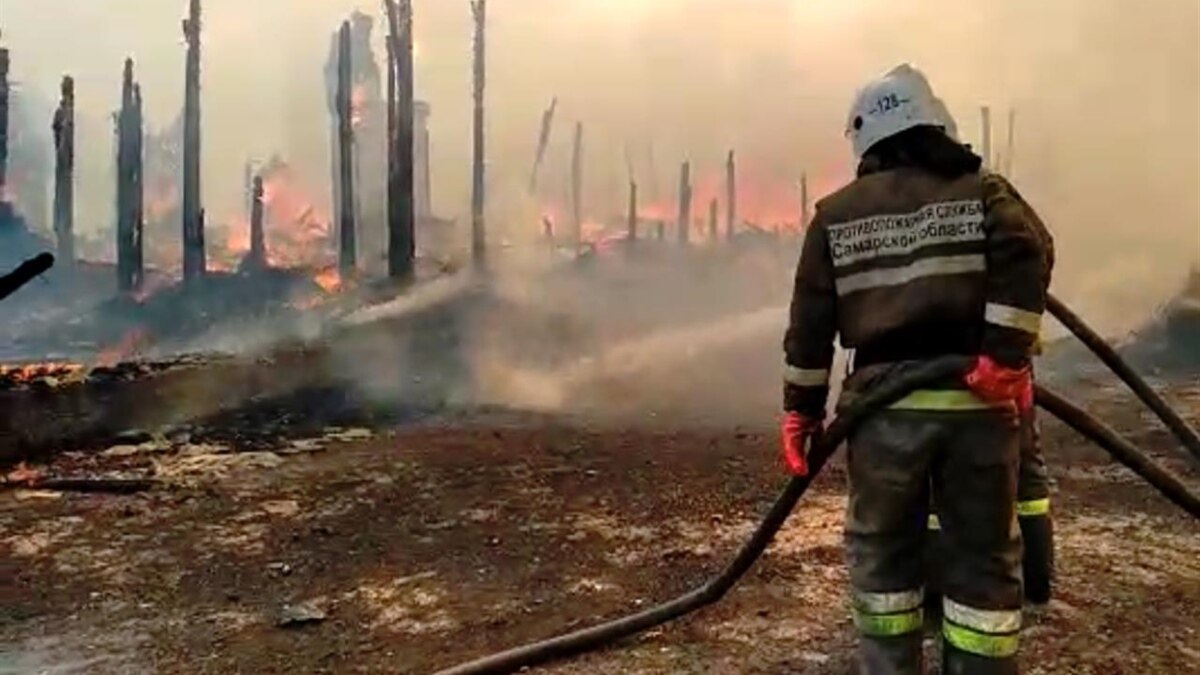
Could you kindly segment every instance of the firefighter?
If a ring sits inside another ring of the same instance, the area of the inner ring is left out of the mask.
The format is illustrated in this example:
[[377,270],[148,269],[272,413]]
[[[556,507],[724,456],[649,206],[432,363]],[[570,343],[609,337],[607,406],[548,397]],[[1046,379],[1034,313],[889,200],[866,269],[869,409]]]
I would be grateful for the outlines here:
[[792,475],[807,475],[807,447],[823,421],[835,340],[855,352],[855,368],[842,387],[841,405],[919,363],[947,355],[972,356],[970,372],[909,395],[860,425],[849,439],[849,497],[846,531],[854,620],[859,633],[859,671],[869,675],[922,673],[923,543],[931,498],[937,507],[944,539],[943,672],[951,674],[1015,674],[1021,614],[1021,545],[1016,509],[1020,445],[1018,416],[1032,407],[1031,353],[1040,328],[1052,258],[1052,240],[1032,210],[1003,177],[981,171],[981,159],[954,138],[946,109],[919,70],[903,64],[865,87],[854,100],[846,131],[859,164],[855,181],[819,202],[802,248],[786,337],[782,458]]

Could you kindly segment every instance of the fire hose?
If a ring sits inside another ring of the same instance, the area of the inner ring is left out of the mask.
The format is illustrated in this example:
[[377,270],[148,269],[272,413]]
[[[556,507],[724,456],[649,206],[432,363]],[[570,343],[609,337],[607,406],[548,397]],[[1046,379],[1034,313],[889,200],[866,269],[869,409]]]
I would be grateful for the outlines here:
[[[859,423],[911,392],[966,372],[972,363],[970,357],[948,356],[927,362],[866,393],[842,410],[820,437],[814,439],[809,456],[810,471],[806,477],[791,479],[747,542],[722,572],[701,586],[674,599],[639,612],[553,638],[510,649],[438,672],[436,675],[476,675],[510,673],[520,669],[594,650],[683,616],[720,600],[757,561],[820,471]],[[1050,389],[1037,384],[1036,401],[1038,405],[1102,448],[1194,518],[1200,519],[1200,496],[1190,490],[1182,481],[1104,423]],[[1058,300],[1051,297],[1047,309],[1100,358],[1116,374],[1148,405],[1191,452],[1200,447],[1198,434],[1151,389],[1116,352]]]
[[48,270],[53,266],[55,260],[53,255],[49,253],[42,253],[23,262],[9,274],[0,276],[0,300],[7,298],[32,280]]

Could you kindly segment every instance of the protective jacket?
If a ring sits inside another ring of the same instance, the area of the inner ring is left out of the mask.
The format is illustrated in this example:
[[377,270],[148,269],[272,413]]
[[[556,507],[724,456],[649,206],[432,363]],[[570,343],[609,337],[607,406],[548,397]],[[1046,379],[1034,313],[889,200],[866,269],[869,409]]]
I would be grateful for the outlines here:
[[855,366],[925,359],[948,354],[985,355],[1010,368],[1024,367],[1039,332],[1053,257],[1053,241],[1041,221],[1008,181],[994,173],[969,173],[951,181],[914,166],[865,175],[817,204],[816,215],[806,235],[797,272],[785,345],[784,409],[819,418],[825,407],[836,334],[845,348],[855,350]]

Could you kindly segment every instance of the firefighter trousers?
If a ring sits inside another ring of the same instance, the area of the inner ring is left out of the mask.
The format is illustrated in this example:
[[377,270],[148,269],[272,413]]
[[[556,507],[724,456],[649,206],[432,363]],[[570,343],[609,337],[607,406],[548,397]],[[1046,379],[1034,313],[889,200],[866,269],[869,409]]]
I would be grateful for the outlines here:
[[[1047,604],[1051,598],[1054,567],[1053,521],[1050,512],[1050,487],[1047,467],[1040,440],[1040,431],[1035,408],[1021,417],[1021,447],[1016,506],[1023,544],[1022,564],[1025,600],[1035,604]],[[945,556],[942,547],[939,519],[934,509],[928,520],[929,531],[926,544],[926,609],[936,611],[940,608],[941,576],[940,565]]]
[[859,631],[859,672],[865,675],[916,675],[922,672],[922,605],[925,574],[923,551],[931,499],[940,516],[943,555],[940,567],[943,577],[942,672],[951,675],[1006,675],[1018,672],[1016,658],[1021,617],[1021,543],[1016,511],[1020,434],[1017,422],[1008,412],[987,408],[966,391],[920,391],[863,423],[849,439],[850,494],[846,530],[855,624]]

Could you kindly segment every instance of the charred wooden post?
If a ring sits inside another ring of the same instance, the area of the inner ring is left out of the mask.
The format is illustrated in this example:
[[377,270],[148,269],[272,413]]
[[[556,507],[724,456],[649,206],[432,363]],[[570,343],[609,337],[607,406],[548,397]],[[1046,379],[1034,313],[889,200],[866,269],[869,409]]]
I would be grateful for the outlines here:
[[529,180],[528,191],[530,195],[536,195],[539,172],[547,150],[552,130],[557,104],[557,96],[551,102],[548,108],[543,113],[535,157]]
[[55,149],[54,229],[57,241],[58,260],[64,265],[69,267],[73,265],[75,258],[73,223],[74,209],[74,169],[75,147],[74,80],[69,76],[64,76],[61,85],[61,98],[53,120],[52,127]]
[[1013,160],[1015,149],[1015,130],[1016,112],[1015,108],[1010,108],[1008,114],[1007,137],[1003,171],[1005,176],[1010,179],[1012,178],[1013,166]]
[[9,94],[10,90],[9,81],[9,70],[10,64],[9,53],[8,49],[0,48],[0,204],[8,199],[7,186],[7,171],[9,152]]
[[130,135],[132,170],[131,201],[132,213],[131,217],[132,233],[130,256],[132,264],[132,289],[136,291],[142,289],[144,281],[144,241],[145,219],[144,176],[144,123],[143,102],[140,84],[135,82],[133,86],[133,103]]
[[802,173],[800,179],[800,197],[801,207],[799,228],[804,229],[810,221],[809,199],[808,190],[807,177],[806,173]]
[[726,168],[726,220],[725,227],[727,240],[732,240],[734,235],[736,219],[737,200],[736,195],[736,175],[735,152],[731,149],[727,155]]
[[577,122],[575,130],[571,168],[571,204],[572,208],[571,235],[571,244],[575,250],[578,250],[582,242],[582,183],[583,177],[582,158],[583,128],[582,123]]
[[261,270],[267,268],[267,260],[264,224],[264,188],[262,176],[254,176],[253,181],[250,226],[250,250],[246,261],[248,269],[255,270]]
[[689,245],[692,213],[692,198],[691,169],[690,162],[685,161],[681,167],[679,190],[679,209],[677,221],[678,232],[677,232],[679,244],[684,246]]
[[473,260],[477,268],[485,265],[486,243],[484,214],[485,204],[485,134],[484,130],[485,116],[484,102],[486,85],[486,16],[487,0],[471,0],[475,26],[474,44],[473,91],[474,106],[473,117],[473,143],[474,147],[472,181],[472,246]]
[[133,164],[133,59],[126,59],[124,72],[121,78],[121,112],[116,115],[116,288],[123,293],[133,292],[134,272],[133,267],[134,263],[133,248],[135,208],[133,202],[133,190],[137,183],[136,168]]
[[638,186],[636,182],[631,180],[629,186],[629,199],[627,219],[627,239],[628,243],[632,244],[637,241],[638,233]]
[[352,275],[356,267],[355,198],[353,175],[354,161],[353,153],[352,84],[350,24],[347,20],[340,28],[338,44],[337,107],[340,199],[339,208],[339,270],[344,280]]
[[201,194],[201,120],[200,97],[201,31],[201,0],[190,0],[188,18],[183,21],[182,26],[187,48],[185,74],[183,162],[182,227],[183,231],[183,270],[185,284],[192,285],[202,278],[206,271]]
[[715,197],[711,199],[709,206],[708,233],[708,238],[710,242],[716,242],[718,238],[718,201]]
[[243,170],[243,193],[245,213],[249,220],[253,207],[253,183],[255,175],[254,165],[251,160],[247,160],[244,165]]
[[984,168],[991,168],[993,164],[992,149],[991,111],[989,106],[982,106],[981,111],[981,153],[983,160]]
[[390,32],[389,38],[388,89],[389,144],[388,153],[388,261],[389,277],[407,282],[414,277],[416,211],[415,206],[415,192],[414,122],[415,116],[413,49],[413,10],[411,0],[386,0]]

